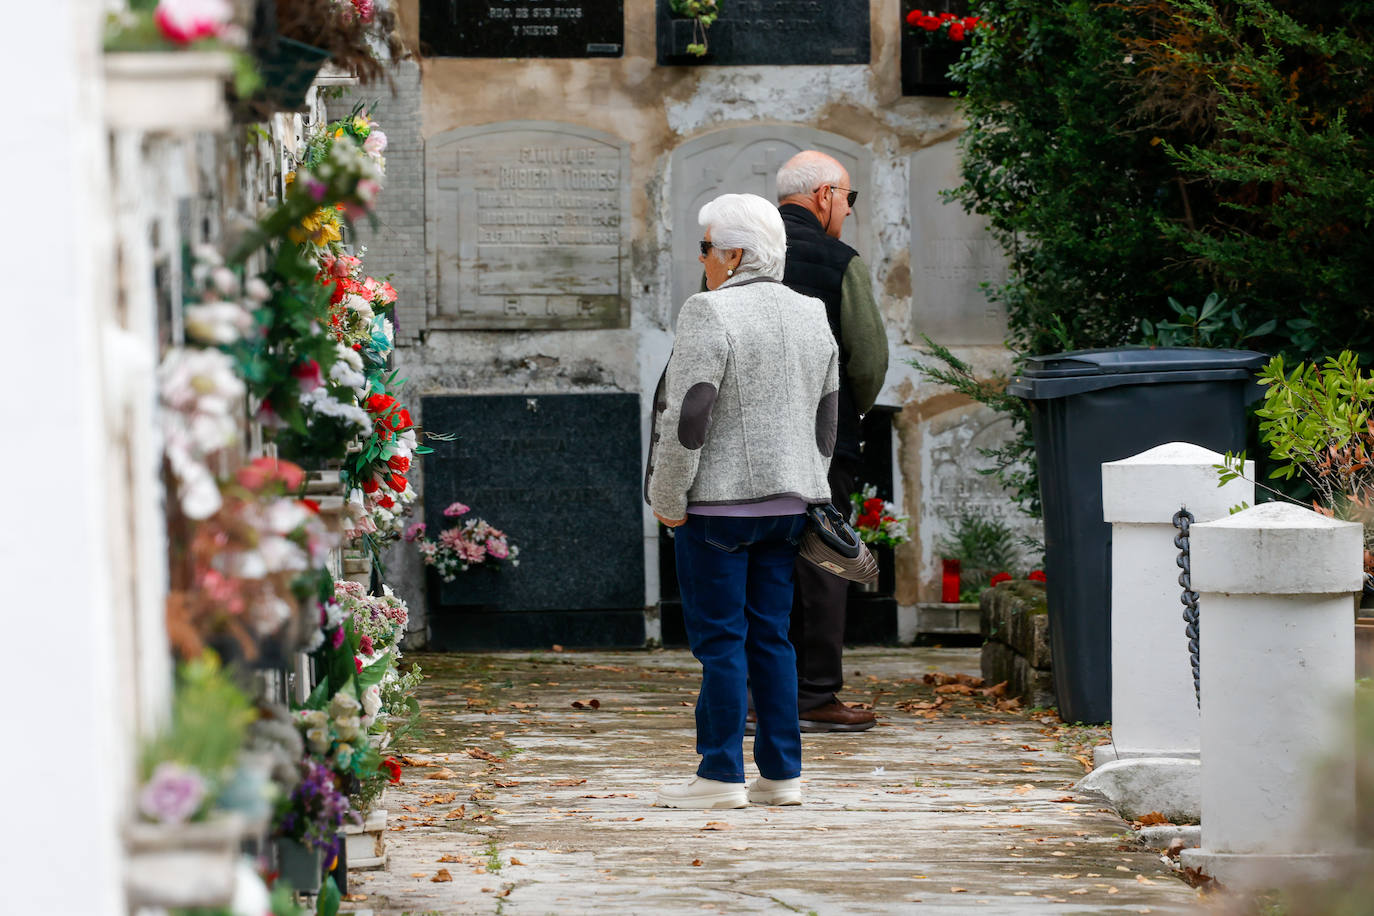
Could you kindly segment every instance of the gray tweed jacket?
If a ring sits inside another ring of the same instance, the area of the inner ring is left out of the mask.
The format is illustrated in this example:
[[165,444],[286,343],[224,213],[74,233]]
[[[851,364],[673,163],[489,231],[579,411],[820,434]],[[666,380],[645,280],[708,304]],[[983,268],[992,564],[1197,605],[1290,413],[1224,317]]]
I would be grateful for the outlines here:
[[838,350],[829,327],[823,303],[760,275],[738,274],[716,290],[692,295],[680,311],[673,352],[655,394],[653,430],[645,482],[645,497],[656,513],[668,519],[683,519],[689,506],[743,504],[792,495],[811,503],[829,503],[828,468],[835,444],[838,401]]

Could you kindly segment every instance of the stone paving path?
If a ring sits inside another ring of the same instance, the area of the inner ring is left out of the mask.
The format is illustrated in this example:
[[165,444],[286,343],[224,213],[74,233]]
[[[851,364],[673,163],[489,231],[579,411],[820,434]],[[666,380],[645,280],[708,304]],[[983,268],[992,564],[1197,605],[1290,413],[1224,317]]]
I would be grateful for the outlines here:
[[847,700],[874,702],[881,725],[861,735],[804,735],[804,806],[696,812],[651,808],[656,785],[689,777],[695,766],[692,711],[700,668],[687,652],[561,652],[410,656],[430,674],[422,693],[424,714],[420,727],[397,748],[409,758],[402,785],[387,790],[389,866],[383,871],[353,872],[346,912],[420,916],[479,913],[754,913],[849,914],[931,912],[971,908],[986,913],[1182,913],[1196,910],[1199,898],[1099,800],[1072,792],[1085,767],[1076,759],[1097,736],[1049,726],[1031,713],[998,710],[993,700],[938,695],[920,679],[929,671],[977,673],[978,650],[858,649],[847,652]]

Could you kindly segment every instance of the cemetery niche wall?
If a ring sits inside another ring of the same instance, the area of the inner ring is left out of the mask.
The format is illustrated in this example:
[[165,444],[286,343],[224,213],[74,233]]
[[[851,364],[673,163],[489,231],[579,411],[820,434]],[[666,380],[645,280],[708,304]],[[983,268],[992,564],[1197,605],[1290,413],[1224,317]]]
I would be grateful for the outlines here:
[[869,0],[724,0],[721,17],[708,29],[706,56],[696,56],[685,52],[693,37],[693,20],[672,15],[668,0],[657,0],[657,58],[659,65],[812,65],[867,64],[870,60]]
[[[870,189],[872,154],[868,149],[843,137],[820,130],[794,125],[762,125],[725,128],[688,140],[673,151],[671,158],[671,212],[673,216],[673,316],[689,296],[698,291],[702,270],[697,258],[700,233],[696,220],[701,206],[724,193],[751,193],[775,202],[777,169],[796,153],[812,148],[830,154],[846,167],[856,188]],[[869,227],[872,209],[864,199],[865,190],[843,227],[842,240],[854,247],[871,266]]]
[[520,549],[519,566],[473,567],[446,584],[431,572],[427,586],[432,645],[440,649],[530,648],[560,643],[589,646],[638,646],[644,643],[644,550],[642,533],[640,399],[637,394],[439,395],[421,399],[426,427],[451,433],[456,441],[434,443],[435,451],[424,459],[425,521],[430,537],[463,520],[442,514],[453,501],[470,506],[470,515],[503,530]]
[[553,122],[512,121],[450,131],[429,139],[426,151],[427,242],[432,268],[430,328],[473,329],[579,329],[629,326],[629,154],[627,142],[593,129]]
[[624,43],[624,0],[496,0],[492,2],[461,2],[457,0],[420,0],[420,37],[423,54],[433,57],[502,58],[577,58],[622,56]]

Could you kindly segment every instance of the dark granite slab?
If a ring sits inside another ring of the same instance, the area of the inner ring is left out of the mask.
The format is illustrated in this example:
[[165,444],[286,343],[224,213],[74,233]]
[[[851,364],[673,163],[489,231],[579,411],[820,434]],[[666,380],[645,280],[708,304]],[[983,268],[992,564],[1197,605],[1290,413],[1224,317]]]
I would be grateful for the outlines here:
[[435,57],[496,58],[563,58],[622,57],[624,42],[624,0],[501,0],[497,2],[470,2],[466,0],[420,0],[420,31],[422,55]]
[[471,507],[471,514],[503,530],[521,550],[519,567],[474,568],[430,592],[429,605],[437,617],[452,608],[497,611],[587,611],[625,608],[641,613],[644,605],[644,553],[642,529],[640,419],[639,394],[602,394],[429,396],[422,399],[425,428],[455,435],[458,441],[435,444],[435,453],[424,458],[426,524],[433,537],[453,522],[441,515],[446,506],[458,500]]
[[686,44],[693,40],[693,20],[674,18],[669,12],[669,0],[657,0],[657,60],[660,65],[799,65],[866,64],[870,62],[870,31],[869,0],[725,0],[723,14],[707,32],[708,56],[701,58],[685,54]]

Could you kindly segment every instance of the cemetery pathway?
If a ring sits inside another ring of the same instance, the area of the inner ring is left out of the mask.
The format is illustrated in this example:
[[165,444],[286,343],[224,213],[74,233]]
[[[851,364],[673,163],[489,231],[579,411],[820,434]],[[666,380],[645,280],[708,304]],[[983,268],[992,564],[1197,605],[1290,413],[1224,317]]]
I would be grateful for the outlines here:
[[406,757],[402,784],[387,791],[389,863],[383,870],[352,872],[345,912],[421,916],[460,914],[700,913],[857,914],[976,909],[984,913],[1184,913],[1198,908],[1198,897],[1099,800],[1071,790],[1085,769],[1078,759],[1104,732],[1063,727],[1047,716],[997,708],[993,699],[936,693],[921,677],[932,671],[977,673],[977,649],[860,649],[847,651],[848,700],[874,702],[881,725],[861,735],[804,735],[804,806],[682,812],[651,807],[658,784],[690,777],[695,764],[692,710],[700,668],[686,651],[554,652],[406,656],[426,670],[421,725],[392,752]]

